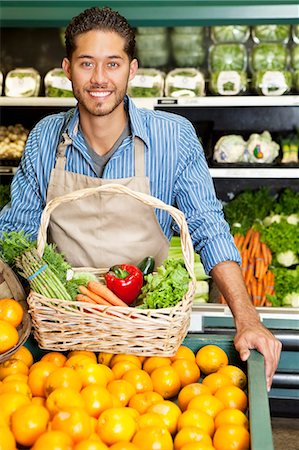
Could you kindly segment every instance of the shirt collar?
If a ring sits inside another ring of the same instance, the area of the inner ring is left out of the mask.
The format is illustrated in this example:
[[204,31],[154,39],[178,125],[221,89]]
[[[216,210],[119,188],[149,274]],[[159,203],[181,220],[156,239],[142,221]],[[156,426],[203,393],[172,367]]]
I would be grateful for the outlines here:
[[[142,139],[147,146],[149,142],[149,140],[144,122],[143,116],[139,109],[135,105],[131,98],[126,95],[124,100],[125,102],[125,107],[128,112],[130,122],[130,126],[133,137],[136,136]],[[77,106],[72,110],[73,112],[72,116],[69,121],[67,127],[68,134],[71,139],[75,140],[79,129],[79,111]]]

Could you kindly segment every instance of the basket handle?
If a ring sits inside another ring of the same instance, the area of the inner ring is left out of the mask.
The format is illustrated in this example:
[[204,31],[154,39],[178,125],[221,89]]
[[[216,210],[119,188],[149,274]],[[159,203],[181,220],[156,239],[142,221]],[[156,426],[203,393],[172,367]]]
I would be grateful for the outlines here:
[[38,254],[42,257],[47,239],[47,230],[49,223],[51,213],[60,205],[71,201],[88,197],[96,193],[104,192],[105,193],[121,193],[126,194],[142,202],[147,205],[167,211],[173,218],[179,227],[182,251],[186,267],[193,281],[195,280],[194,267],[194,251],[186,220],[184,213],[175,207],[168,205],[162,201],[150,195],[135,191],[123,185],[111,183],[92,188],[86,188],[74,191],[68,194],[54,198],[49,202],[46,205],[41,217],[41,221],[37,239],[37,248]]

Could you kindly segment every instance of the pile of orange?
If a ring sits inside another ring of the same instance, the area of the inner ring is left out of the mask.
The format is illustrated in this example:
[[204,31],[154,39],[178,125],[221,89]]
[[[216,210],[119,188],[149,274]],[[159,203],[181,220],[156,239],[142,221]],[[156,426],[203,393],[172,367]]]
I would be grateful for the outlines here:
[[14,299],[10,298],[0,299],[0,355],[6,352],[12,348],[18,343],[19,337],[18,333],[17,328],[21,323],[23,319],[24,312],[22,307],[19,302]]
[[182,345],[173,357],[142,357],[126,354],[115,355],[104,353],[95,354],[89,351],[71,351],[67,355],[55,351],[46,353],[39,361],[34,362],[31,352],[24,346],[20,347],[13,357],[0,365],[0,450],[15,450],[16,446],[36,450],[108,450],[244,450],[249,449],[249,437],[247,413],[246,376],[241,369],[230,364],[224,351],[216,345],[206,345],[195,353]]

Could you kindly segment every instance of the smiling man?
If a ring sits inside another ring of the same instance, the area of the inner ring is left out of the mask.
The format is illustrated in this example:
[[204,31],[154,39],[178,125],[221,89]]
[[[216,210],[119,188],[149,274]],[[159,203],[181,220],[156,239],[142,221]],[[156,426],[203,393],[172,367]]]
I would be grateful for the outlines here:
[[[135,39],[133,30],[124,17],[109,8],[94,7],[86,10],[72,20],[66,30],[66,57],[63,61],[63,69],[72,83],[74,94],[78,102],[76,108],[44,118],[34,127],[29,136],[21,163],[13,180],[11,204],[3,209],[0,216],[0,231],[23,230],[36,240],[42,213],[46,204],[55,198],[78,190],[116,183],[140,192],[150,194],[167,204],[176,205],[185,214],[195,251],[199,253],[206,272],[212,276],[226,300],[234,316],[236,327],[235,345],[244,361],[254,347],[265,355],[268,389],[279,360],[281,344],[261,323],[247,293],[239,265],[240,256],[223,215],[221,204],[216,197],[203,150],[192,124],[183,117],[163,112],[138,109],[126,94],[128,82],[135,76],[138,66],[135,56]],[[171,217],[165,210],[156,210],[124,194],[97,192],[87,198],[74,200],[65,205],[59,205],[51,214],[48,237],[67,258],[73,266],[109,267],[123,262],[136,264],[148,255],[154,256],[157,266],[167,257],[169,242],[175,228]]]

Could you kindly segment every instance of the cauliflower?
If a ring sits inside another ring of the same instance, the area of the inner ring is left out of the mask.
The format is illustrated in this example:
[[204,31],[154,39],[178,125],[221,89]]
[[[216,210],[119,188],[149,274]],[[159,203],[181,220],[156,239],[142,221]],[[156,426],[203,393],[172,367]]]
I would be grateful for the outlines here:
[[272,137],[268,131],[264,131],[263,133],[259,134],[255,133],[251,134],[247,143],[245,154],[245,159],[250,162],[265,163],[272,163],[279,154],[279,144],[274,141],[272,141]]
[[229,135],[225,136],[222,136],[217,142],[214,149],[214,160],[221,163],[233,163],[243,161],[243,157],[246,146],[246,141],[244,141],[243,137],[239,135]]
[[299,306],[299,293],[297,292],[290,292],[292,293],[288,293],[283,299],[282,302],[282,306],[296,307],[297,309]]
[[285,267],[289,267],[293,265],[298,264],[299,261],[296,254],[291,250],[286,250],[288,251],[277,253],[277,260],[279,264]]

